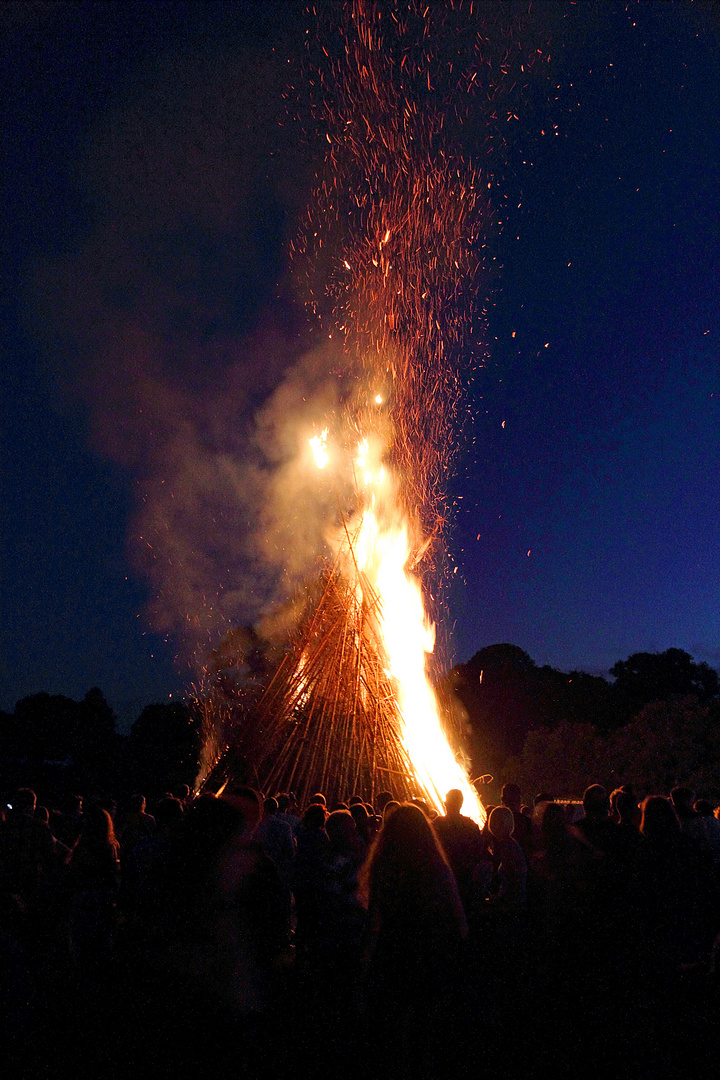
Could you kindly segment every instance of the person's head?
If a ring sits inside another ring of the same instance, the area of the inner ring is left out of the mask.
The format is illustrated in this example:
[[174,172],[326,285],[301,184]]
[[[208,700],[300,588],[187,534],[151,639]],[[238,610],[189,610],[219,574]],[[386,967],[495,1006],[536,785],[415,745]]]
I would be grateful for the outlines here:
[[544,802],[538,806],[536,814],[540,827],[541,836],[546,844],[563,838],[567,835],[565,810],[561,804],[554,802]]
[[12,803],[13,807],[17,812],[25,814],[34,814],[37,800],[36,794],[32,789],[24,787],[16,790]]
[[37,806],[34,812],[34,817],[38,820],[47,825],[49,824],[49,811],[47,807],[43,806]]
[[247,834],[253,833],[262,818],[262,802],[258,791],[248,786],[237,783],[229,783],[222,792],[221,798],[236,807],[242,815],[245,825],[245,830]]
[[316,803],[326,806],[326,799],[323,793],[317,792],[312,796],[310,800],[310,804]]
[[499,806],[494,808],[489,817],[489,830],[493,837],[498,840],[505,840],[512,836],[515,822],[512,810],[506,806]]
[[673,805],[670,800],[662,796],[655,795],[646,797],[642,804],[642,816],[640,830],[644,837],[655,839],[665,839],[675,837],[680,831],[680,824]]
[[586,789],[583,796],[583,808],[586,818],[600,819],[605,818],[609,815],[610,807],[610,802],[607,791],[601,784],[593,784]]
[[374,808],[376,813],[382,816],[386,806],[390,801],[394,801],[392,793],[386,790],[378,793],[375,797],[374,802]]
[[277,815],[279,809],[278,802],[275,797],[270,796],[265,799],[263,803],[263,812],[266,817],[272,817]]
[[92,842],[115,845],[116,840],[111,816],[107,809],[98,803],[91,806],[84,816],[83,839]]
[[702,817],[711,817],[713,813],[713,807],[711,801],[704,799],[697,799],[694,804],[694,810]]
[[307,831],[319,831],[324,829],[327,816],[326,810],[324,804],[311,802],[305,811],[302,818],[302,826]]
[[671,795],[672,803],[678,815],[692,815],[693,809],[694,792],[690,788],[682,786],[677,786],[672,790]]
[[632,793],[621,789],[616,793],[615,804],[615,808],[620,822],[624,824],[632,822],[637,812],[638,806],[637,800]]
[[372,890],[373,883],[381,883],[381,887],[411,887],[410,883],[431,877],[437,872],[438,867],[447,861],[431,825],[421,808],[414,804],[406,802],[400,805],[386,817],[371,849],[363,871],[363,879]]
[[540,791],[534,798],[533,803],[535,808],[542,803],[555,801],[553,796],[549,793],[544,791]]
[[363,802],[353,804],[349,807],[349,811],[354,819],[357,826],[361,832],[368,829],[369,823],[369,815],[366,807]]
[[325,828],[332,846],[340,850],[345,850],[351,847],[357,840],[357,827],[351,813],[345,808],[331,812],[325,822]]
[[278,806],[278,812],[282,814],[286,813],[290,805],[290,797],[285,793],[280,793],[276,795],[276,799]]
[[134,813],[141,814],[145,812],[146,806],[146,798],[141,794],[134,794],[129,801],[129,809]]
[[486,839],[490,831],[489,826],[490,817],[492,813],[495,808],[495,804],[489,804],[485,807],[486,813],[486,817],[482,829],[483,834],[484,832]]
[[363,803],[364,801],[361,795],[357,794],[353,794],[348,801],[348,806],[352,806],[359,803]]
[[515,813],[519,813],[521,809],[521,792],[519,786],[515,783],[506,783],[503,787],[501,793],[501,800],[502,804],[510,809]]
[[464,798],[462,791],[458,789],[452,789],[447,792],[445,800],[445,809],[448,817],[455,817],[459,815],[463,804]]
[[383,812],[382,818],[383,824],[392,813],[401,805],[398,801],[391,799],[386,802],[384,807]]
[[183,784],[178,787],[177,792],[175,797],[183,803],[188,801],[191,793],[189,785]]

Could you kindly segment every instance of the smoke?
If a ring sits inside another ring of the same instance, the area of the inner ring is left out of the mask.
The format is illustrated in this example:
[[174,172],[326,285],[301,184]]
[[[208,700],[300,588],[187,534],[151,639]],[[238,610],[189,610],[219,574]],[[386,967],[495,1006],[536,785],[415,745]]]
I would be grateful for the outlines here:
[[313,341],[290,294],[281,254],[306,196],[312,165],[284,111],[285,69],[280,47],[274,55],[258,57],[191,53],[138,74],[131,97],[113,104],[89,135],[80,169],[88,209],[85,234],[72,253],[45,263],[37,276],[35,306],[39,332],[64,364],[63,380],[84,403],[91,447],[123,469],[136,495],[127,544],[129,561],[149,584],[148,620],[154,630],[175,640],[181,654],[200,670],[211,646],[231,627],[254,621],[290,590],[324,549],[323,525],[332,515],[332,492],[297,458],[314,426],[333,411],[342,387],[329,373],[339,365],[330,344]]
[[[339,343],[308,329],[295,301],[283,259],[319,171],[285,102],[298,54],[296,22],[250,51],[248,43],[195,43],[137,68],[89,132],[77,170],[85,205],[84,222],[71,250],[45,263],[36,278],[37,329],[64,364],[65,382],[83,400],[92,448],[123,469],[137,496],[128,535],[128,559],[149,584],[148,618],[154,630],[171,638],[198,669],[211,648],[229,628],[268,617],[278,597],[288,597],[326,549],[326,538],[351,505],[350,471],[344,466],[319,476],[308,454],[308,437],[354,410],[337,408],[358,389]],[[350,445],[350,430],[334,432],[340,444]]]

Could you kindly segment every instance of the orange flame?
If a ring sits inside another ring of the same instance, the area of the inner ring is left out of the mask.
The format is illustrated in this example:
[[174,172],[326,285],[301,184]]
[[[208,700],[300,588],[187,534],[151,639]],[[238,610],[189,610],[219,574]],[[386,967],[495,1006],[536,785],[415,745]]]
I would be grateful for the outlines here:
[[[355,465],[364,481],[366,509],[361,514],[359,527],[351,538],[347,531],[342,542],[352,556],[347,565],[367,576],[380,601],[378,620],[380,633],[388,659],[389,673],[396,683],[398,705],[401,717],[401,737],[424,798],[439,813],[444,813],[444,797],[450,789],[456,788],[463,792],[465,813],[482,826],[485,819],[485,811],[463,765],[456,759],[443,730],[438,702],[426,673],[426,659],[434,650],[435,630],[426,613],[420,583],[408,569],[412,554],[408,528],[393,497],[391,474],[374,456],[368,438],[359,443]],[[320,438],[327,461],[326,430]],[[363,587],[359,578],[356,587],[360,593]]]
[[370,511],[364,515],[361,537],[367,520],[370,527],[373,560],[376,566],[373,582],[382,604],[380,615],[381,631],[389,659],[390,672],[397,684],[398,702],[402,718],[402,738],[417,778],[430,805],[440,813],[444,812],[443,802],[446,794],[453,787],[463,792],[465,813],[482,826],[485,819],[485,812],[464,768],[456,759],[443,731],[437,699],[426,673],[426,657],[434,651],[435,628],[426,615],[420,583],[406,568],[411,555],[406,524],[387,529],[378,526],[374,513]]

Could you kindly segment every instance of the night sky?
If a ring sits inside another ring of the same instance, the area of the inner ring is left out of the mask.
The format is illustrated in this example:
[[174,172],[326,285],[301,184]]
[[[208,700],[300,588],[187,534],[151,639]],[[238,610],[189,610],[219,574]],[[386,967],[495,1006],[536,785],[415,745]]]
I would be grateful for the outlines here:
[[[40,690],[77,697],[98,684],[125,724],[148,702],[182,694],[189,680],[183,619],[214,603],[227,624],[249,619],[267,603],[266,571],[252,545],[254,493],[264,482],[257,447],[268,403],[309,344],[285,254],[309,195],[317,151],[312,126],[293,120],[287,81],[299,87],[308,18],[301,3],[4,4],[3,67],[2,709]],[[680,648],[720,668],[720,366],[718,362],[720,254],[720,20],[714,3],[558,3],[534,5],[522,46],[537,45],[552,58],[515,98],[503,145],[489,159],[480,109],[466,127],[467,150],[490,180],[498,227],[488,240],[494,259],[484,344],[469,342],[449,549],[453,573],[444,620],[451,660],[458,663],[492,642],[513,642],[542,664],[601,673],[633,652]]]

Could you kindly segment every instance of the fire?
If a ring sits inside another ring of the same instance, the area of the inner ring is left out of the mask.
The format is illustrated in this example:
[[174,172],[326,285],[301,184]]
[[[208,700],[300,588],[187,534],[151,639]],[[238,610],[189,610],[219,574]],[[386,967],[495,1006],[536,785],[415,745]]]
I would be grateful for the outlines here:
[[463,792],[465,813],[482,826],[486,816],[481,802],[463,767],[456,759],[443,730],[438,702],[426,671],[427,657],[434,651],[435,629],[426,612],[420,583],[408,569],[413,554],[408,527],[392,494],[389,473],[373,457],[369,440],[364,438],[359,444],[355,464],[361,471],[366,487],[361,496],[365,504],[357,531],[345,530],[341,544],[349,557],[346,561],[347,573],[357,578],[356,591],[361,598],[363,576],[367,579],[380,600],[379,609],[375,613],[389,668],[388,673],[395,683],[401,720],[401,737],[413,769],[416,782],[428,804],[440,813],[444,812],[443,802],[448,789],[457,788]]
[[[320,110],[329,127],[327,155],[292,256],[308,269],[312,310],[331,339],[341,342],[342,353],[359,392],[344,402],[346,428],[362,434],[358,449],[332,457],[333,465],[347,473],[338,486],[338,507],[351,479],[357,492],[353,510],[341,509],[342,528],[333,546],[361,616],[371,621],[379,667],[386,666],[397,706],[396,719],[404,751],[402,767],[425,798],[440,813],[448,789],[461,789],[467,813],[480,823],[486,817],[479,798],[444,734],[438,703],[425,669],[434,647],[434,628],[426,612],[420,582],[411,572],[424,558],[430,571],[448,519],[446,480],[454,448],[453,430],[461,399],[457,364],[474,316],[480,276],[486,272],[482,236],[493,215],[487,191],[492,182],[466,159],[460,145],[446,137],[444,101],[427,93],[440,84],[468,90],[479,69],[474,46],[464,74],[450,63],[444,75],[429,46],[439,4],[422,11],[423,58],[409,62],[413,21],[396,20],[388,27],[379,8],[365,0],[349,0],[340,23],[346,55],[331,65]],[[318,468],[325,469],[329,461],[326,431],[310,440]],[[327,263],[327,251],[338,251],[327,279],[315,271]]]
[[327,448],[328,428],[325,428],[320,435],[315,435],[308,440],[313,453],[317,467],[323,470],[329,462],[329,456]]
[[437,700],[426,674],[426,657],[434,650],[435,628],[426,615],[420,584],[406,569],[411,553],[407,529],[404,524],[397,529],[377,532],[374,547],[378,562],[375,586],[382,603],[380,618],[382,634],[389,658],[391,673],[397,684],[399,705],[402,717],[402,738],[418,779],[430,803],[439,813],[443,813],[443,799],[449,789],[458,788],[463,792],[465,812],[482,826],[485,818],[483,807],[463,768],[456,760],[442,729]]

